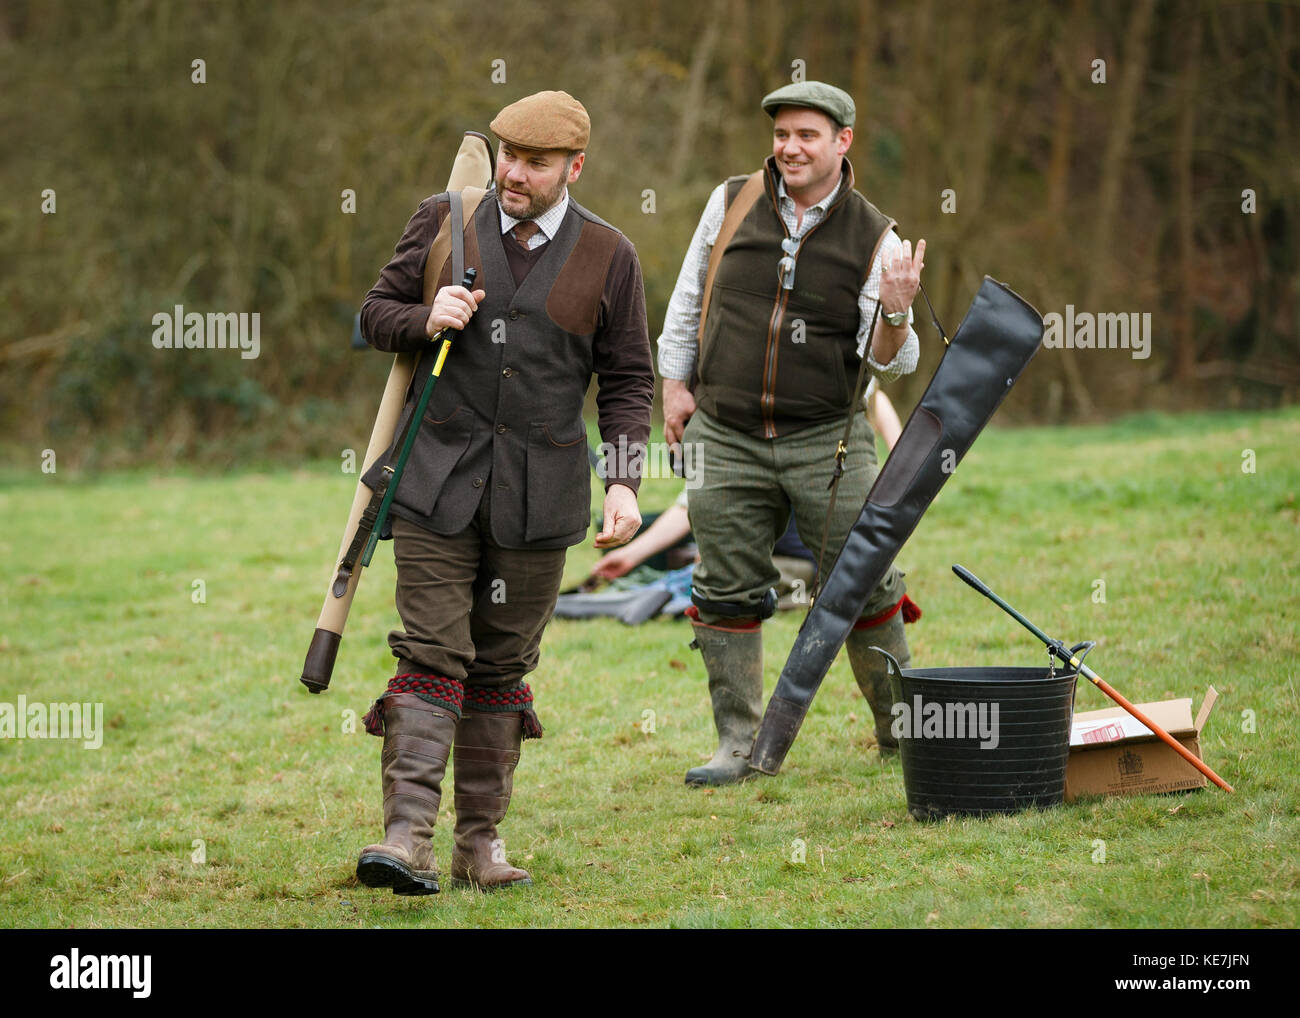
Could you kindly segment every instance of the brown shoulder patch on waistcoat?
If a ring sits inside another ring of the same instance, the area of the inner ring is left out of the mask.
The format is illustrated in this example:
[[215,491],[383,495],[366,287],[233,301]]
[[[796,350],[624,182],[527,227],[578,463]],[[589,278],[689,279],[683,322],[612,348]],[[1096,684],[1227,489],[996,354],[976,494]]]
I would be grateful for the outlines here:
[[577,335],[590,335],[596,331],[601,296],[613,257],[621,240],[621,234],[608,227],[584,219],[577,242],[551,289],[547,299],[546,310],[552,321],[564,331]]

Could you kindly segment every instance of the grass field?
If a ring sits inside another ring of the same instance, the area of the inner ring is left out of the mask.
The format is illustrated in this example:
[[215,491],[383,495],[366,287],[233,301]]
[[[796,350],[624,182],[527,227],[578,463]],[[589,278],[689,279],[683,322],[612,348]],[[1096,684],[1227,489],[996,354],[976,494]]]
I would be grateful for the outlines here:
[[[385,636],[394,625],[392,552],[383,545],[357,596],[330,693],[309,697],[297,680],[355,480],[335,460],[284,472],[202,476],[123,474],[90,479],[10,471],[1,477],[0,702],[102,701],[105,730],[98,750],[68,740],[0,738],[0,925],[27,927],[343,927],[846,926],[1295,927],[1300,911],[1298,746],[1300,411],[1264,414],[1134,417],[1106,427],[987,432],[957,471],[898,559],[925,617],[909,629],[915,665],[1046,664],[1041,646],[948,572],[953,561],[967,565],[1054,636],[1100,642],[1089,662],[1132,701],[1221,693],[1202,742],[1207,761],[1237,789],[1090,801],[1016,816],[920,824],[907,817],[901,767],[871,747],[869,715],[842,658],[831,671],[780,776],[718,790],[688,790],[681,776],[714,746],[703,671],[685,623],[659,620],[631,630],[611,620],[553,623],[533,683],[547,737],[525,745],[511,813],[501,830],[513,859],[532,870],[535,888],[490,896],[458,891],[409,900],[355,885],[356,851],[381,833],[377,741],[353,725],[393,671]],[[765,626],[768,693],[799,623],[789,612]],[[642,508],[664,508],[676,493],[672,481],[646,481]],[[450,793],[434,837],[440,863],[450,858]],[[569,577],[581,578],[596,556],[587,545],[570,551]],[[1109,705],[1085,683],[1078,709]]]

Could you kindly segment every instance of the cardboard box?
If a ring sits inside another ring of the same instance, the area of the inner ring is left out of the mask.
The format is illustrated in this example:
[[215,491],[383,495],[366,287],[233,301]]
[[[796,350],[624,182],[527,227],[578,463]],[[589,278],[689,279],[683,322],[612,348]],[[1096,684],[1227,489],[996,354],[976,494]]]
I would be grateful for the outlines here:
[[[1073,715],[1064,799],[1068,802],[1085,795],[1125,795],[1180,791],[1207,786],[1207,778],[1122,708],[1118,706]],[[1217,692],[1211,685],[1194,721],[1189,698],[1135,705],[1200,760],[1200,734],[1217,699]]]

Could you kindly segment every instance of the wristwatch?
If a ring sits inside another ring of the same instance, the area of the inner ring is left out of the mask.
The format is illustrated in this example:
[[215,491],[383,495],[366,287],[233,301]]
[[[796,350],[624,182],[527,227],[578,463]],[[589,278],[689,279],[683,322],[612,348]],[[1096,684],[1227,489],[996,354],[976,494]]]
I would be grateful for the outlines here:
[[908,320],[909,308],[902,311],[889,313],[883,313],[882,317],[891,327],[898,327],[906,324]]

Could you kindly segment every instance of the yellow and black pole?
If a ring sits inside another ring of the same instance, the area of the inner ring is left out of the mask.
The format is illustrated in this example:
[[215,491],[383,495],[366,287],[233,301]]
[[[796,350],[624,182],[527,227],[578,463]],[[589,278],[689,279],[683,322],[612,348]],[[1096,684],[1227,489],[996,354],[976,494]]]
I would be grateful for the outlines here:
[[[383,469],[386,475],[384,495],[373,523],[361,562],[361,566],[369,566],[374,551],[385,523],[394,494],[403,473],[431,395],[440,376],[452,343],[455,330],[445,327],[432,337],[432,342],[441,342],[430,376],[424,385],[414,411],[408,420],[397,461],[392,465],[386,465]],[[471,292],[478,272],[475,268],[467,267],[460,285]]]
[[966,583],[995,603],[1045,644],[1051,653],[1089,680],[1106,695],[1141,723],[1217,786],[1230,793],[1234,790],[1207,765],[1179,743],[1172,736],[1116,691],[1059,640],[1053,640],[1024,616],[996,594],[978,578],[963,566],[953,564],[953,572]]

